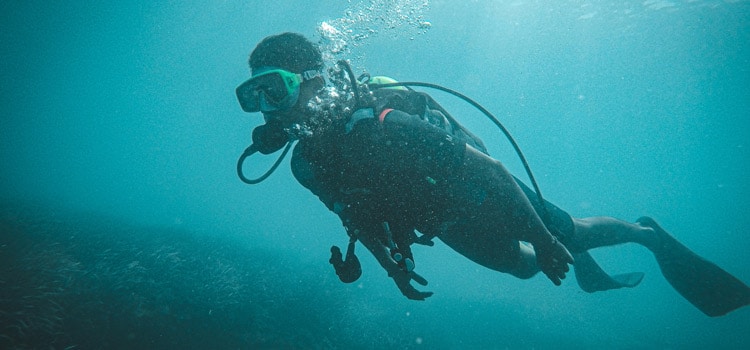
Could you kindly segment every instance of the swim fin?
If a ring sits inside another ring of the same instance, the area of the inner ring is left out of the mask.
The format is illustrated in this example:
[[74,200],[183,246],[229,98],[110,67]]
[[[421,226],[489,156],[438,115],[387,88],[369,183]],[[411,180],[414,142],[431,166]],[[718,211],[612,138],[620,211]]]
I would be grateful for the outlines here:
[[626,287],[631,288],[636,286],[642,281],[644,274],[640,272],[621,274],[610,276],[596,263],[591,255],[586,250],[585,252],[572,254],[576,262],[573,265],[577,282],[583,291],[590,293]]
[[713,317],[724,315],[734,310],[750,304],[750,288],[741,281],[713,263],[699,256],[678,241],[658,225],[655,220],[649,217],[643,217],[636,220],[640,225],[654,229],[660,238],[661,244],[653,249],[654,254],[664,276],[674,289],[697,308],[707,315]]

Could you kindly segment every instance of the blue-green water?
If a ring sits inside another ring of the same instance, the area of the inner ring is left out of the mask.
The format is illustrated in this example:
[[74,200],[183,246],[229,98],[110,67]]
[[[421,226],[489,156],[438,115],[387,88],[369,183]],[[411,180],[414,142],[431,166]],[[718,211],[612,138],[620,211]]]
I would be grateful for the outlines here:
[[[415,248],[417,268],[435,295],[423,303],[404,299],[379,265],[360,248],[364,275],[354,286],[339,283],[328,263],[329,245],[347,243],[338,219],[293,179],[287,163],[260,186],[244,186],[235,175],[236,158],[247,145],[252,128],[262,122],[261,116],[241,112],[233,89],[248,77],[247,55],[264,36],[294,30],[317,40],[320,22],[339,19],[357,3],[330,0],[268,3],[224,1],[96,3],[6,2],[0,5],[0,99],[5,112],[0,120],[1,281],[1,345],[100,348],[295,348],[742,348],[750,346],[750,308],[719,318],[706,318],[668,286],[649,252],[633,245],[596,250],[595,256],[610,272],[645,271],[647,279],[635,289],[586,294],[571,280],[556,288],[541,275],[526,282],[481,268],[443,246]],[[648,213],[684,243],[744,281],[750,282],[749,240],[750,78],[750,4],[746,1],[462,1],[435,0],[422,7],[423,1],[375,1],[368,28],[377,29],[346,52],[357,70],[449,86],[474,98],[499,116],[522,146],[546,197],[576,216],[609,215],[631,220]],[[479,113],[452,97],[435,92],[441,103],[487,143],[491,153],[521,177],[523,169],[505,140]],[[395,4],[411,4],[414,13],[385,11]],[[256,169],[266,169],[273,159],[250,159]],[[418,16],[432,24],[428,30],[408,22]]]

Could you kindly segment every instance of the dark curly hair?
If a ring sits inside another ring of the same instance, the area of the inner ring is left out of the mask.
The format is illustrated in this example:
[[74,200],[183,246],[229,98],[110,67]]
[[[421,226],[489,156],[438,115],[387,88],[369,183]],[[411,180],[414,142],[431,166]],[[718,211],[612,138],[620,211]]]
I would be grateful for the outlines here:
[[296,73],[301,73],[307,70],[321,70],[324,65],[321,52],[317,46],[302,35],[297,33],[286,32],[281,34],[269,36],[263,39],[256,47],[251,54],[249,60],[249,65],[253,71],[261,67],[276,67]]

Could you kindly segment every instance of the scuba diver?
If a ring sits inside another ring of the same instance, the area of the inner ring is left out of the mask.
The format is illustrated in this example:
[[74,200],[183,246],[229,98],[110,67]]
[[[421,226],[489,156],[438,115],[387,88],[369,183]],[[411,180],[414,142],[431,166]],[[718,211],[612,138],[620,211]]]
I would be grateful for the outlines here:
[[[587,251],[594,248],[627,243],[639,244],[653,252],[664,276],[677,292],[708,316],[720,316],[750,303],[750,288],[741,281],[688,249],[647,216],[630,223],[610,217],[575,218],[543,198],[518,147],[506,132],[525,165],[534,190],[512,175],[501,162],[490,157],[482,141],[462,126],[427,94],[413,90],[407,86],[435,86],[425,83],[399,83],[384,77],[355,76],[345,60],[328,69],[328,84],[324,75],[325,65],[318,47],[299,33],[284,33],[263,38],[248,58],[253,76],[236,89],[237,97],[244,112],[263,114],[266,123],[253,129],[253,143],[240,158],[236,169],[242,181],[252,184],[262,181],[274,170],[296,140],[291,162],[294,177],[340,217],[349,239],[346,257],[336,245],[331,248],[331,263],[340,279],[348,284],[361,276],[360,262],[354,252],[357,241],[369,250],[407,298],[421,301],[433,294],[415,289],[411,282],[426,285],[428,281],[416,272],[411,244],[433,245],[434,237],[479,265],[526,280],[540,272],[559,286],[572,265],[579,287],[589,292],[636,286],[641,282],[644,273],[636,272],[610,276],[600,268]],[[271,169],[258,179],[247,179],[243,173],[244,160],[255,153],[270,154],[284,148],[283,153]],[[452,91],[490,116],[480,105]]]

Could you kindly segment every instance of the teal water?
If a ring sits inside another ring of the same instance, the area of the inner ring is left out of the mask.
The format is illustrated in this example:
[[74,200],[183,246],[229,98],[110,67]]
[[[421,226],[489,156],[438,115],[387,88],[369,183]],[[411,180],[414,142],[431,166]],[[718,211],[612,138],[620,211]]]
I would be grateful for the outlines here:
[[[647,279],[635,289],[586,294],[570,279],[556,288],[540,275],[527,282],[481,268],[443,246],[416,249],[417,268],[436,295],[424,302],[406,301],[378,265],[360,247],[364,276],[352,286],[339,283],[327,262],[330,244],[345,245],[346,237],[337,218],[294,180],[286,162],[268,181],[256,186],[243,185],[235,175],[236,161],[262,117],[241,112],[233,89],[248,77],[247,55],[264,36],[292,30],[318,40],[320,23],[339,20],[364,8],[369,17],[349,26],[360,36],[340,56],[352,58],[355,69],[396,78],[437,83],[468,94],[497,115],[520,143],[546,197],[576,216],[609,215],[631,220],[647,213],[684,243],[744,281],[750,282],[748,227],[750,106],[750,3],[746,1],[641,1],[637,2],[537,1],[375,1],[363,3],[327,0],[265,3],[233,1],[94,3],[6,2],[0,5],[0,79],[4,82],[0,95],[5,114],[0,120],[0,170],[2,285],[0,347],[163,348],[652,348],[744,348],[749,346],[750,308],[741,309],[721,318],[707,318],[676,294],[662,277],[650,253],[634,245],[602,249],[593,253],[610,272],[645,271]],[[486,141],[491,153],[522,178],[523,169],[506,141],[479,113],[452,97],[435,92],[439,102]],[[250,160],[259,173],[273,162],[272,157]]]

